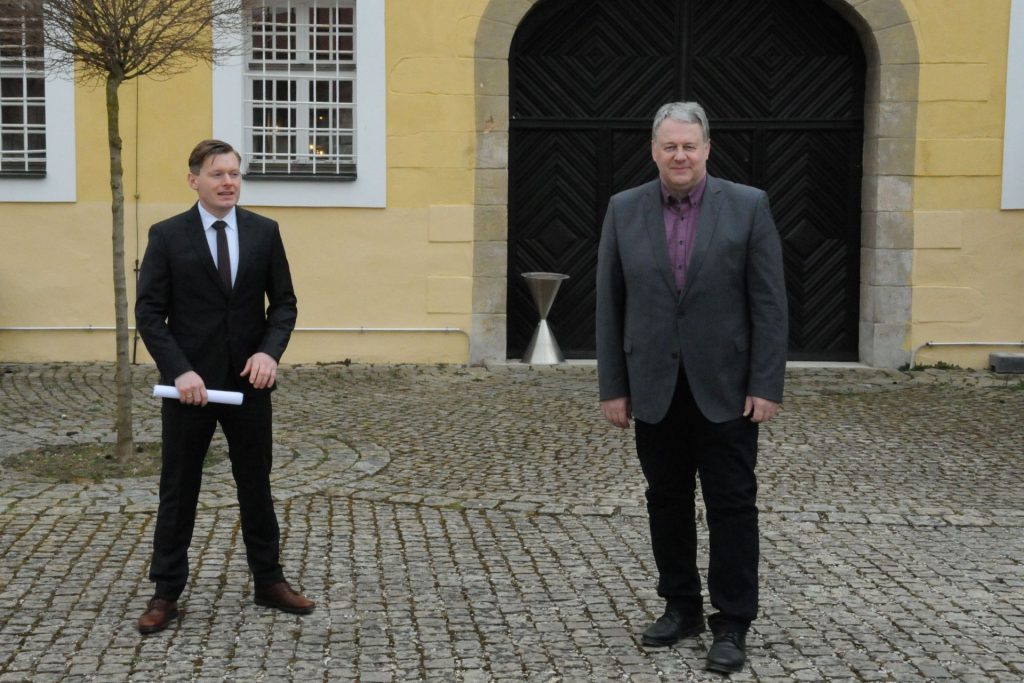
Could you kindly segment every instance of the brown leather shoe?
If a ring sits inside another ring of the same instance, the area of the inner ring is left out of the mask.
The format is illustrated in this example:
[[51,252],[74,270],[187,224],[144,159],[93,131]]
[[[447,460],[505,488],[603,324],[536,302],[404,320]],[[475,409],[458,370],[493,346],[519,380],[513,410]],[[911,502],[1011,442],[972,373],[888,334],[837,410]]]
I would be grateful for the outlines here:
[[254,599],[256,605],[273,608],[286,612],[296,614],[308,614],[314,611],[315,602],[308,599],[300,593],[292,589],[287,581],[281,581],[264,587],[256,589]]
[[140,633],[145,634],[155,633],[164,630],[170,625],[171,621],[177,618],[179,614],[176,601],[160,598],[153,598],[148,602],[146,611],[141,615],[138,621],[138,629]]

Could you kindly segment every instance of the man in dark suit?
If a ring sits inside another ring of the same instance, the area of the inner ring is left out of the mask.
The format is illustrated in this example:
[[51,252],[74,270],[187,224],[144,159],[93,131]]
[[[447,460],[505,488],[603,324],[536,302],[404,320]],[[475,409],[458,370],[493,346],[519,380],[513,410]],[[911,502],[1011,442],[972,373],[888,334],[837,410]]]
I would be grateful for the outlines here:
[[764,192],[706,175],[706,163],[710,153],[709,127],[704,111],[696,102],[663,105],[654,118],[652,152],[660,179],[612,196],[604,222],[598,257],[596,325],[600,394],[604,416],[614,425],[625,429],[634,418],[637,454],[648,485],[646,493],[653,551],[659,575],[658,592],[666,601],[665,613],[641,636],[645,646],[666,646],[705,630],[700,577],[696,564],[695,475],[699,474],[710,536],[708,587],[715,613],[707,620],[715,636],[705,664],[711,671],[739,672],[745,661],[745,636],[758,607],[758,533],[755,472],[758,424],[774,418],[781,404],[787,346],[787,310],[780,243]]
[[[271,393],[275,385],[278,362],[287,345],[297,317],[296,300],[278,223],[236,206],[241,188],[240,156],[228,143],[205,139],[190,154],[188,180],[199,200],[190,210],[152,226],[140,273],[135,311],[139,331],[160,372],[162,383],[175,385],[181,398],[162,401],[162,471],[150,577],[156,589],[137,625],[142,634],[163,630],[178,616],[177,601],[188,580],[188,550],[192,537],[204,459],[218,422],[227,440],[232,471],[236,484],[248,564],[254,578],[255,604],[308,615],[316,605],[288,585],[279,562],[279,529],[268,480],[272,464],[272,416]],[[242,406],[208,403],[208,389],[243,392]]]

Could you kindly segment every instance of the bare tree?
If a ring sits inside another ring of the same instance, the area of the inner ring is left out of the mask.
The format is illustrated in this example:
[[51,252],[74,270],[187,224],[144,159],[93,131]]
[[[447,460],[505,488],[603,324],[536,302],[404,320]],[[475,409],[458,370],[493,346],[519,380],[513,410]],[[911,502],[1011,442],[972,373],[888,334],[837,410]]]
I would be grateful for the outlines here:
[[47,48],[47,68],[68,70],[77,82],[105,84],[111,193],[113,266],[116,330],[116,409],[117,459],[122,462],[127,460],[133,449],[131,386],[131,368],[129,354],[128,306],[124,262],[124,206],[122,140],[119,131],[119,87],[126,81],[145,76],[169,76],[187,71],[199,62],[212,63],[222,56],[238,50],[238,45],[213,45],[213,27],[227,29],[243,20],[243,12],[253,3],[249,0],[0,0],[0,9],[6,17],[24,15],[26,44]]

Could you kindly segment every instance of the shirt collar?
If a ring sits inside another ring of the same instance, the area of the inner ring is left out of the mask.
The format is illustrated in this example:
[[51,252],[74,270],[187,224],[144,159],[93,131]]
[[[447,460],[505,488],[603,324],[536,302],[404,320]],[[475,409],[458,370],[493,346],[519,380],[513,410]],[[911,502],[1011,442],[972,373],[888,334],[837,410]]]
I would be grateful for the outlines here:
[[233,206],[228,214],[222,218],[218,218],[210,213],[203,207],[201,203],[197,203],[198,210],[205,230],[212,229],[212,224],[218,220],[223,220],[227,225],[227,229],[237,229],[236,212]]
[[[695,207],[700,205],[706,186],[708,177],[706,173],[701,179],[691,190],[687,196],[679,201],[687,201],[691,206]],[[672,195],[663,181],[661,184],[662,204],[668,205]]]

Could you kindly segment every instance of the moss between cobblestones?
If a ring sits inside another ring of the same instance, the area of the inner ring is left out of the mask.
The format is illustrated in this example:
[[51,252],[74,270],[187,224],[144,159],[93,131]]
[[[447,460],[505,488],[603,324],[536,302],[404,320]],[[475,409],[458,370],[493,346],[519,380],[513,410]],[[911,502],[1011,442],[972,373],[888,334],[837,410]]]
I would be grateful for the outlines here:
[[[134,478],[160,475],[160,443],[136,443],[132,457],[126,463],[119,463],[116,458],[116,444],[107,443],[51,445],[7,457],[0,462],[3,468],[17,471],[40,479],[62,483],[74,483],[101,482],[111,479]],[[227,458],[225,452],[212,447],[204,463],[205,469]]]

